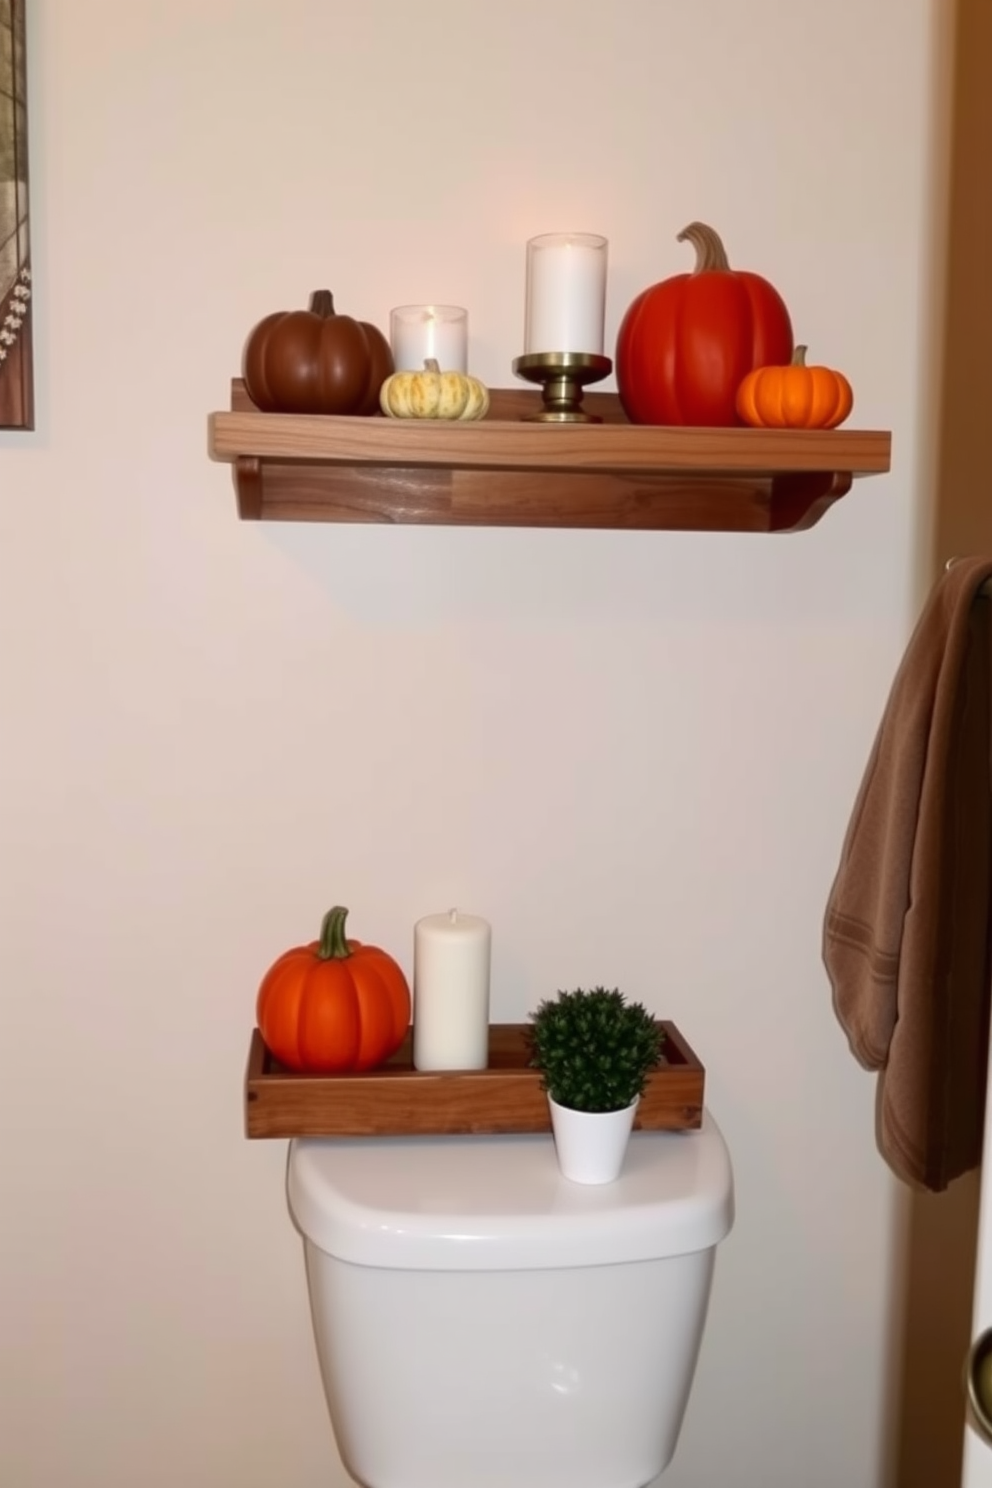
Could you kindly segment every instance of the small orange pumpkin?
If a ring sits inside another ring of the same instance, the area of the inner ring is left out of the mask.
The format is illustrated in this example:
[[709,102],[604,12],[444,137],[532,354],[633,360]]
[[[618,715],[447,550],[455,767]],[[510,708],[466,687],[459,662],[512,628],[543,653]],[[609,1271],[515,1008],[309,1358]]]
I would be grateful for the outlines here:
[[806,365],[806,346],[797,346],[790,365],[759,367],[745,376],[737,392],[736,405],[738,413],[745,423],[755,427],[797,429],[833,429],[847,418],[853,408],[853,392],[847,379],[841,373],[827,367]]
[[334,907],[324,916],[319,940],[286,951],[268,970],[259,988],[256,1010],[257,1024],[267,1048],[286,1067],[297,1072],[324,1073],[367,1070],[382,1064],[399,1046],[410,1024],[411,998],[408,983],[399,965],[382,949],[345,938],[346,908]]

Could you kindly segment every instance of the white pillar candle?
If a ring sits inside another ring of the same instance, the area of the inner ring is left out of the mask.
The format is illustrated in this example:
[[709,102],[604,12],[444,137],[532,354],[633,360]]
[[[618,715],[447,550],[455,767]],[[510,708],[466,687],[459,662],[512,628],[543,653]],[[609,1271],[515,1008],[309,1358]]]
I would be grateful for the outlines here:
[[460,307],[444,305],[413,305],[394,308],[390,313],[390,341],[396,370],[423,370],[425,361],[435,359],[442,371],[467,372],[467,311]]
[[446,913],[427,916],[416,922],[414,933],[413,1062],[417,1070],[484,1069],[488,1062],[488,1045],[491,927],[485,919],[453,909]]
[[567,352],[603,355],[604,344],[605,299],[608,240],[594,234],[546,234],[527,242],[527,264],[525,338],[525,354],[562,353]]

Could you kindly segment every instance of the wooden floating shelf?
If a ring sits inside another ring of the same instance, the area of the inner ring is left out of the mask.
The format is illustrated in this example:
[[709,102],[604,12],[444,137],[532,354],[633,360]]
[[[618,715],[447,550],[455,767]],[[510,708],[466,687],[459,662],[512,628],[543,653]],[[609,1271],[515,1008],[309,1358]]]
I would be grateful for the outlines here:
[[233,464],[239,514],[246,519],[543,527],[782,532],[811,528],[858,477],[884,473],[890,469],[891,434],[876,430],[795,431],[631,425],[614,393],[586,393],[585,406],[602,417],[602,424],[545,424],[525,421],[541,404],[538,390],[492,389],[489,417],[474,423],[260,413],[251,402],[240,379],[233,380],[231,410],[209,415],[210,456]]
[[[419,1072],[412,1067],[412,1034],[384,1066],[362,1074],[310,1075],[288,1072],[269,1053],[256,1027],[252,1035],[245,1080],[245,1125],[248,1138],[281,1138],[303,1135],[335,1136],[524,1133],[550,1131],[549,1111],[539,1072],[528,1067],[527,1024],[490,1025],[489,1066],[483,1071]],[[658,1020],[665,1033],[664,1063],[651,1073],[635,1119],[635,1130],[698,1129],[702,1121],[705,1069],[673,1022]]]

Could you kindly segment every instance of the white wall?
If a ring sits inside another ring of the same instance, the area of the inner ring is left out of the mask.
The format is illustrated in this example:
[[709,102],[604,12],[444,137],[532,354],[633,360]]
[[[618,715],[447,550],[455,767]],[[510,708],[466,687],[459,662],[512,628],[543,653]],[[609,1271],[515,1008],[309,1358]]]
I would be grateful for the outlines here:
[[[720,1259],[708,1335],[679,1455],[666,1480],[677,1488],[872,1488],[882,1481],[895,1245],[893,1187],[873,1145],[873,1081],[854,1065],[834,1019],[818,953],[821,915],[856,784],[912,614],[932,100],[928,0],[668,0],[337,5],[315,0],[33,0],[31,35],[38,432],[0,437],[2,1149],[0,1153],[0,1479],[11,1488],[315,1488],[340,1476],[316,1374],[298,1243],[283,1209],[284,1144],[244,1141],[239,1094],[258,978],[280,949],[310,935],[330,902],[350,904],[352,933],[390,947],[408,967],[414,918],[457,901],[493,920],[495,1014],[515,1020],[554,988],[605,980],[677,1020],[706,1061],[710,1101],[735,1153],[740,1217]],[[894,429],[893,476],[863,483],[810,534],[794,537],[254,526],[237,522],[228,468],[207,461],[206,415],[221,406],[251,324],[327,285],[343,310],[386,324],[390,305],[434,297],[470,306],[473,371],[505,386],[522,338],[524,240],[573,225],[610,236],[609,339],[634,292],[691,261],[674,236],[693,217],[720,227],[732,259],[775,280],[815,358],[846,368],[857,392],[856,424]]]

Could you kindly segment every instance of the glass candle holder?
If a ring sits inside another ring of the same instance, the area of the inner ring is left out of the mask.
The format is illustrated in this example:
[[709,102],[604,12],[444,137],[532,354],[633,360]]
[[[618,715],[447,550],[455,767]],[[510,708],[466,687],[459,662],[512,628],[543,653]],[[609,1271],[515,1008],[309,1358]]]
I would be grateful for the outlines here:
[[564,353],[602,355],[604,348],[605,303],[608,239],[599,235],[584,233],[543,234],[527,241],[524,356]]
[[390,312],[390,343],[396,370],[423,370],[425,361],[435,359],[442,371],[467,372],[467,310],[461,307],[446,305],[408,305],[395,308]]

